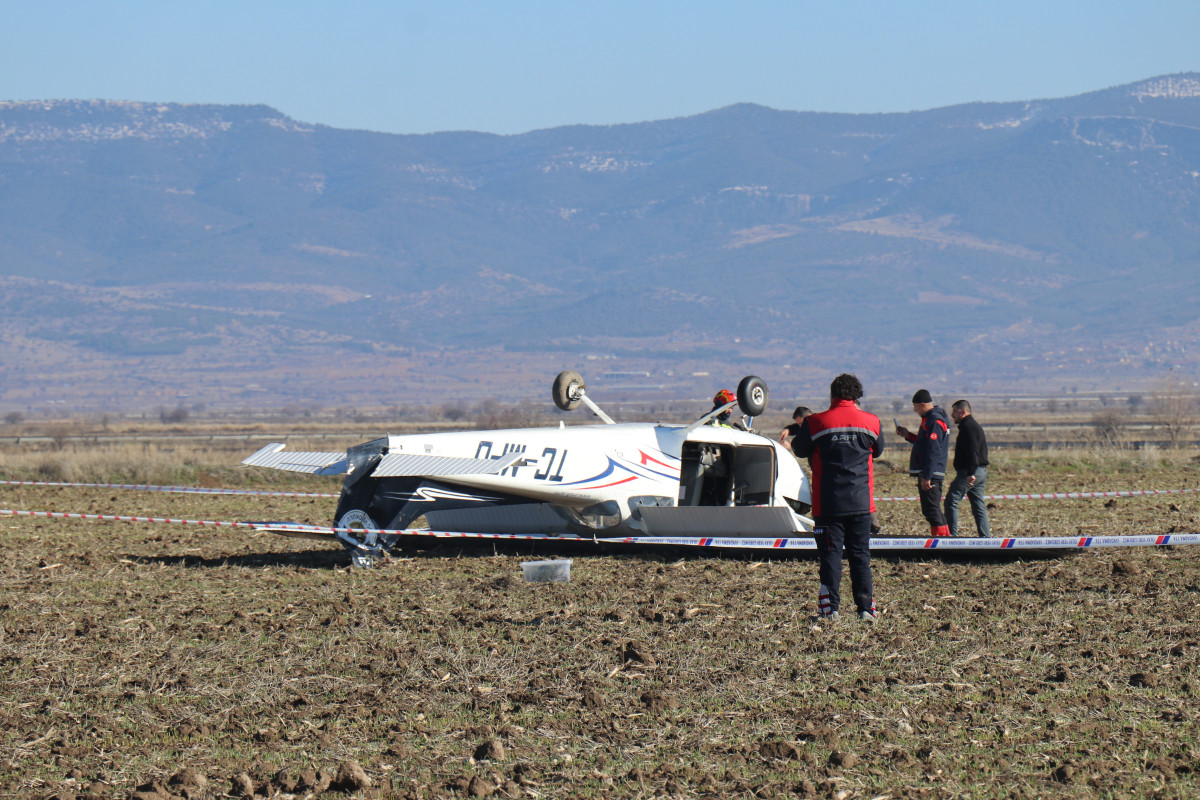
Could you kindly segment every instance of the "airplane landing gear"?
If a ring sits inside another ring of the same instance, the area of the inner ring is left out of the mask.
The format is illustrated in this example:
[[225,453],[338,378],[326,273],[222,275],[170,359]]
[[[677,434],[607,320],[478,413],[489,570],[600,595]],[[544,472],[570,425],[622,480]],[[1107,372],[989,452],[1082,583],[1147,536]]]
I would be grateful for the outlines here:
[[359,509],[352,509],[343,515],[337,522],[337,537],[350,552],[354,566],[369,567],[386,556],[386,550],[378,533],[379,527],[366,511]]

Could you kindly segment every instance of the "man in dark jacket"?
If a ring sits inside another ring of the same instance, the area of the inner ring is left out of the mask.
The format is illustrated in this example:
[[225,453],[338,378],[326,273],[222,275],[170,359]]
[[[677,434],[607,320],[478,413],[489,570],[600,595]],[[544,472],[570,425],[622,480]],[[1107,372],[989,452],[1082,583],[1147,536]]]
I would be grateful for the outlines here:
[[794,409],[792,417],[794,422],[784,427],[779,436],[779,442],[786,448],[790,450],[790,443],[792,438],[798,433],[800,425],[804,419],[813,414],[812,410],[805,406],[799,406]]
[[969,498],[972,512],[980,537],[990,537],[990,525],[987,504],[984,498],[984,488],[987,482],[988,449],[984,432],[973,416],[970,402],[961,398],[952,405],[951,416],[958,427],[953,464],[955,475],[946,495],[944,509],[950,536],[958,536],[958,506],[964,494]]
[[820,559],[819,618],[835,620],[839,617],[843,545],[850,564],[852,590],[859,617],[872,622],[876,617],[870,556],[870,525],[873,511],[873,459],[881,455],[884,447],[879,418],[856,407],[856,401],[864,395],[861,383],[854,375],[843,374],[835,378],[830,387],[831,403],[829,410],[811,415],[804,419],[792,443],[793,452],[800,458],[811,458],[814,534]]
[[912,397],[913,410],[923,418],[918,432],[914,433],[902,426],[896,426],[896,433],[914,445],[910,457],[909,473],[917,478],[922,512],[929,524],[932,536],[949,536],[950,532],[943,513],[942,502],[942,490],[948,455],[948,419],[943,409],[932,402],[931,394],[925,389],[920,389]]

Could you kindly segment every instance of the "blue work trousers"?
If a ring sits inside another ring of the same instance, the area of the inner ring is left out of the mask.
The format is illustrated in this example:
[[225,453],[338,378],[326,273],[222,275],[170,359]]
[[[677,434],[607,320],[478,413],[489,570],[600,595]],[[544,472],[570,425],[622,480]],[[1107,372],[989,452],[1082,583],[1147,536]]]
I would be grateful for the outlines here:
[[820,613],[825,614],[839,610],[843,549],[849,562],[852,591],[857,610],[875,612],[870,554],[870,537],[871,513],[859,515],[817,518],[813,531],[820,561],[819,571],[820,589],[818,602]]
[[[958,536],[958,506],[964,495],[968,498],[976,525],[980,537],[990,537],[990,523],[986,500],[984,498],[984,489],[987,483],[988,474],[986,466],[980,466],[973,472],[957,472],[945,497],[944,512],[951,536]],[[976,481],[973,486],[968,485],[968,481],[973,473]]]

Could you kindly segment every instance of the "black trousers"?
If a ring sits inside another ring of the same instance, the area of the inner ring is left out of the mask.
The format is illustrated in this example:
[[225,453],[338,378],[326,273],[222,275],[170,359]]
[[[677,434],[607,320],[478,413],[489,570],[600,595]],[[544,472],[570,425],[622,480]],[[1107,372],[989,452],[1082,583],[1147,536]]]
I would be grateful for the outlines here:
[[874,612],[873,584],[869,544],[870,537],[871,513],[858,515],[834,517],[820,517],[815,520],[814,535],[820,561],[819,571],[820,585],[818,604],[820,613],[827,614],[840,609],[840,590],[843,550],[850,565],[851,587],[857,610]]
[[922,513],[931,526],[941,527],[947,525],[946,519],[944,515],[942,494],[943,484],[943,479],[939,477],[931,479],[930,489],[924,490],[920,489],[919,481],[917,486],[919,494]]

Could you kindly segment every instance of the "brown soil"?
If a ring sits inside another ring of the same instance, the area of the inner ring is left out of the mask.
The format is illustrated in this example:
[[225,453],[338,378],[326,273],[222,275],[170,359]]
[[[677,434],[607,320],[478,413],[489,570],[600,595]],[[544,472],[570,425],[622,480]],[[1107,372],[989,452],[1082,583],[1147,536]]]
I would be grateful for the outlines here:
[[[5,561],[0,566],[0,784],[11,797],[399,796],[404,797],[946,797],[1192,797],[1200,793],[1198,729],[1200,546],[1005,557],[876,556],[876,594],[884,614],[876,624],[813,625],[817,570],[809,558],[763,562],[741,556],[453,545],[411,551],[373,570],[351,569],[346,555],[310,542],[224,529],[1,517]],[[216,519],[274,519],[327,524],[332,500],[174,495],[90,489],[4,487],[2,507]],[[994,525],[1001,535],[1200,532],[1200,499],[1183,497],[995,502]],[[1030,462],[1000,464],[989,490],[1003,492],[1197,485],[1195,466],[1127,470]],[[532,553],[575,558],[569,584],[526,584],[518,564]],[[914,503],[881,505],[885,531],[914,533],[921,529]],[[882,474],[880,494],[912,494],[906,475]]]

